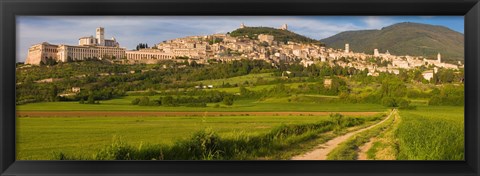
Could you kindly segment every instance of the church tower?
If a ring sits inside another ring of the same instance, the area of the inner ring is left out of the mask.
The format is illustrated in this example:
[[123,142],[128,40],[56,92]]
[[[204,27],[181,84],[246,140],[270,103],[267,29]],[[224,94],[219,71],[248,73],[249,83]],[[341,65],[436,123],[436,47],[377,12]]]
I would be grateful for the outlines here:
[[240,26],[240,30],[241,29],[246,27],[243,22],[242,22]]
[[441,63],[441,54],[439,52],[437,55],[437,59],[438,63]]
[[96,34],[97,44],[101,46],[105,46],[104,30],[104,28],[102,27],[98,27],[96,30]]
[[347,42],[345,45],[345,53],[349,53],[350,52],[349,48],[349,44]]

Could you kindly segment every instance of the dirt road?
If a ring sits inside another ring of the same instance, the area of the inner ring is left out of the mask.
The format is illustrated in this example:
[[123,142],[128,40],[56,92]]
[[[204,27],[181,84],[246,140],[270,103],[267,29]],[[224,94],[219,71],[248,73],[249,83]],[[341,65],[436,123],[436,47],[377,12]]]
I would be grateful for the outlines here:
[[154,116],[288,116],[292,115],[299,116],[301,115],[306,116],[320,116],[328,115],[332,113],[339,113],[348,116],[368,116],[377,114],[382,112],[167,112],[145,111],[17,111],[17,116],[20,117],[116,117],[131,117]]
[[381,121],[377,123],[366,128],[351,132],[348,133],[330,140],[323,144],[318,145],[315,149],[311,151],[301,155],[296,156],[291,158],[291,160],[325,160],[327,159],[327,155],[341,143],[345,141],[352,136],[359,133],[372,128],[384,122],[388,119],[392,117],[392,115],[398,110],[394,109],[389,115],[388,117]]
[[375,141],[375,138],[371,138],[368,142],[363,145],[359,147],[359,150],[357,160],[367,160],[367,152],[372,146]]

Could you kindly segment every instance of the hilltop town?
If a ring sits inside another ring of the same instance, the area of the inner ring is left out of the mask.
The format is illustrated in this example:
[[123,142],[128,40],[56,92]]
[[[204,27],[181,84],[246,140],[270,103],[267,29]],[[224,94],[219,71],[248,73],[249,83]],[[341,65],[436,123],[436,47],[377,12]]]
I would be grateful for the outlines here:
[[[432,69],[422,73],[425,79],[430,80],[439,67],[456,70],[464,67],[460,61],[456,64],[442,62],[441,52],[437,54],[437,58],[428,58],[421,56],[399,56],[390,54],[388,50],[384,51],[374,50],[373,55],[350,50],[350,46],[347,42],[344,49],[335,49],[312,43],[302,43],[290,41],[277,41],[273,35],[263,34],[255,34],[255,36],[240,36],[234,37],[229,34],[217,34],[202,36],[192,36],[164,41],[152,47],[142,47],[137,50],[131,50],[121,47],[114,37],[105,40],[105,29],[100,27],[96,29],[96,36],[81,37],[77,46],[67,45],[56,45],[45,42],[30,47],[25,64],[38,65],[50,62],[67,62],[92,59],[107,60],[118,63],[127,64],[145,63],[154,64],[163,60],[173,60],[179,62],[195,62],[199,64],[209,64],[213,62],[221,62],[245,59],[266,61],[277,67],[282,64],[299,62],[305,67],[318,63],[325,63],[331,66],[352,67],[359,70],[368,70],[368,75],[378,76],[379,72],[398,74],[400,69],[411,69],[424,66]],[[278,30],[288,31],[288,27],[285,23]],[[250,28],[241,23],[239,29]]]
[[[432,42],[439,42],[448,46],[456,43],[441,39],[442,32],[429,37],[431,33],[405,29],[396,34],[397,38],[384,37],[362,42],[371,46],[362,50],[358,41],[366,38],[340,37],[337,47],[322,40],[316,40],[294,33],[286,23],[279,28],[267,27],[250,27],[242,24],[229,33],[173,38],[153,44],[140,43],[133,49],[127,49],[125,44],[133,46],[131,41],[118,40],[100,26],[94,35],[79,38],[75,45],[41,43],[30,47],[25,63],[16,62],[15,79],[15,97],[18,132],[17,159],[26,160],[269,160],[366,160],[464,160],[464,138],[465,80],[463,59],[454,58],[456,53],[463,58],[463,54]],[[425,43],[401,42],[398,38],[418,38],[428,38]],[[414,55],[415,51],[406,49],[428,47],[429,51]],[[414,37],[406,37],[404,31],[415,33]],[[386,43],[400,43],[398,47]]]

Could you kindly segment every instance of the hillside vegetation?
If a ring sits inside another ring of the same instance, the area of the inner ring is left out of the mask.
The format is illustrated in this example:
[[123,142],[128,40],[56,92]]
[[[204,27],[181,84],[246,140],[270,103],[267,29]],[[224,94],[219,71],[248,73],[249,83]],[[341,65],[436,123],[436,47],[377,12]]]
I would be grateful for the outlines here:
[[299,43],[311,43],[321,45],[323,45],[320,41],[303,36],[295,33],[288,30],[282,30],[269,27],[246,27],[244,28],[240,28],[235,30],[230,33],[230,36],[235,37],[247,37],[251,39],[257,39],[258,34],[264,34],[273,35],[275,41],[283,42],[285,43],[289,41]]
[[400,23],[385,27],[380,30],[371,30],[345,31],[325,39],[319,40],[329,47],[343,49],[346,43],[350,43],[350,49],[354,52],[364,52],[368,54],[373,54],[373,51],[376,47],[382,54],[388,50],[391,54],[396,55],[425,56],[432,59],[436,58],[437,53],[441,53],[443,60],[448,61],[464,61],[464,35],[445,27],[432,25],[406,22],[407,23]]

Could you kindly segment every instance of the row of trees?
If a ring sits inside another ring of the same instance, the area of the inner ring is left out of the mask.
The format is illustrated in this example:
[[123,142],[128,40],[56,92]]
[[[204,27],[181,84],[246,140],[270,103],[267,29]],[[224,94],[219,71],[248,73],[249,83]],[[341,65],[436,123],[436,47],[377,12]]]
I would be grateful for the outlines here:
[[145,48],[149,48],[147,43],[140,43],[136,46],[136,50],[144,49]]
[[228,94],[223,94],[220,99],[213,99],[210,97],[202,97],[196,98],[191,96],[187,97],[177,97],[169,96],[171,95],[161,97],[158,99],[151,100],[148,96],[145,96],[140,98],[136,98],[130,102],[132,105],[147,106],[165,106],[169,107],[176,106],[199,107],[206,107],[208,102],[209,103],[219,103],[221,102],[226,105],[229,106],[233,105],[235,99],[234,95]]

